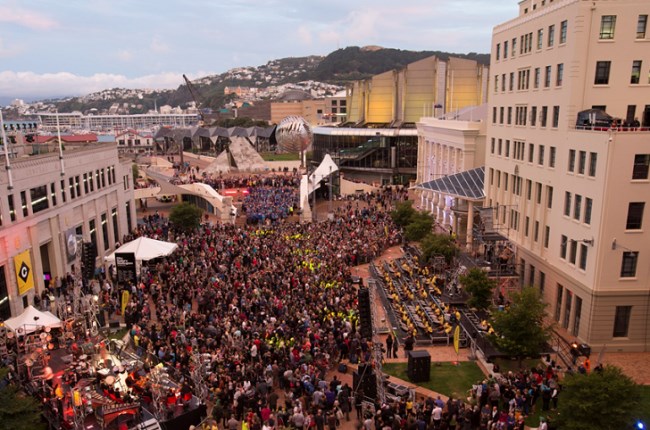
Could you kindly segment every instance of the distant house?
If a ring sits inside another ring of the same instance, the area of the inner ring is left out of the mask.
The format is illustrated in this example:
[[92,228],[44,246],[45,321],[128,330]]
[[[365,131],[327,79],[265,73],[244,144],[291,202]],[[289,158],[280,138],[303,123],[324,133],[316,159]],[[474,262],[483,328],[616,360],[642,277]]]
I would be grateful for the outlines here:
[[115,140],[118,146],[118,152],[121,154],[131,153],[129,154],[138,154],[147,152],[153,149],[154,140],[152,135],[148,133],[142,133],[132,129],[129,129],[115,135]]
[[[32,153],[38,154],[54,152],[58,151],[59,140],[57,135],[37,135],[32,137],[33,141],[28,143],[32,145]],[[61,135],[61,143],[64,149],[66,148],[70,149],[75,147],[79,147],[98,142],[98,136],[93,133],[86,133],[88,134],[70,135]]]

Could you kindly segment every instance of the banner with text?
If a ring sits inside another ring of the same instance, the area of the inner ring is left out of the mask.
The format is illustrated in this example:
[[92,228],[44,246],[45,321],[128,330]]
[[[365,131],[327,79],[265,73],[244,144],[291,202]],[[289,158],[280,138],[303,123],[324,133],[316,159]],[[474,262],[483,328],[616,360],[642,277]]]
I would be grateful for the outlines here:
[[18,294],[21,296],[34,287],[34,280],[32,267],[31,263],[30,252],[28,249],[14,257],[14,262],[18,288]]
[[115,253],[115,258],[117,273],[117,280],[119,284],[124,285],[131,284],[135,284],[137,279],[136,270],[136,259],[134,253]]

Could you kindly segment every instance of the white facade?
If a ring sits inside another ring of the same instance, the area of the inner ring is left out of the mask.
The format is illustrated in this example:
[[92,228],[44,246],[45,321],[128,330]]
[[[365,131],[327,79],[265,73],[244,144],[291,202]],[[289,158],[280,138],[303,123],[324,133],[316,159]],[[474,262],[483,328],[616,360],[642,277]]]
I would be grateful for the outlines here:
[[[648,351],[650,336],[650,237],[648,231],[650,227],[650,183],[647,172],[650,149],[650,34],[647,27],[650,3],[644,0],[525,0],[520,2],[520,16],[494,28],[492,43],[486,159],[486,206],[494,208],[494,219],[501,231],[517,244],[523,281],[540,289],[549,306],[548,312],[568,334],[598,350],[606,345],[608,350]],[[577,121],[578,112],[593,108],[600,109],[628,124],[624,127],[589,128]]]
[[[0,318],[19,315],[26,306],[33,303],[34,295],[42,292],[45,287],[44,275],[63,277],[69,272],[80,272],[80,257],[68,256],[66,245],[67,233],[73,232],[82,236],[85,242],[95,242],[99,261],[103,261],[103,256],[115,250],[115,244],[136,225],[131,161],[119,161],[115,145],[94,145],[80,149],[71,149],[64,151],[63,161],[59,160],[58,153],[11,160],[11,188],[7,169],[0,170]],[[14,262],[17,256],[29,250],[29,260],[35,287],[19,295],[17,276]]]
[[[486,125],[485,121],[478,118],[474,121],[443,120],[430,117],[424,117],[417,123],[418,137],[418,162],[416,183],[420,184],[435,180],[441,177],[460,173],[483,165],[485,158],[485,147]],[[422,190],[420,197],[420,208],[434,214],[438,223],[443,226],[447,227],[451,226],[454,232],[462,231],[467,243],[471,245],[471,217],[466,216],[473,212],[474,202],[466,201],[455,196],[447,195],[429,190]],[[463,218],[462,224],[458,215],[462,212]],[[456,209],[455,213],[452,208]]]

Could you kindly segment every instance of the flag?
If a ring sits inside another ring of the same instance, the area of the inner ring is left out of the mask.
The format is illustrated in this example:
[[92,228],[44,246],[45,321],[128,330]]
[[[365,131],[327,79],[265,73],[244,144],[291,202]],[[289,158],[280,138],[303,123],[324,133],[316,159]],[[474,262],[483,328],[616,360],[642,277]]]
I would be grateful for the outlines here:
[[122,315],[124,315],[125,309],[129,301],[129,295],[130,295],[128,290],[124,290],[122,293],[121,302],[121,311]]
[[453,343],[454,349],[457,354],[459,353],[459,345],[460,331],[460,327],[458,324],[455,328],[454,332],[454,336]]
[[30,256],[30,251],[28,249],[14,257],[14,263],[19,295],[22,295],[34,287],[34,279]]

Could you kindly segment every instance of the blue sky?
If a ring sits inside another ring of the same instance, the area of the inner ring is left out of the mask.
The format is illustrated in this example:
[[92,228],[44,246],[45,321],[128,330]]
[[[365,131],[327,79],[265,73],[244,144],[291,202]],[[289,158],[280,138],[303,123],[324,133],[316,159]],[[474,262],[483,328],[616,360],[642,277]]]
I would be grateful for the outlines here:
[[517,16],[517,0],[511,0],[280,0],[0,0],[0,97],[20,97],[29,100],[51,96],[78,95],[113,87],[142,88],[174,88],[181,84],[183,72],[192,78],[223,72],[233,67],[261,65],[272,59],[316,54],[325,55],[339,48],[370,45],[412,50],[438,50],[461,53],[474,52],[488,53],[493,26]]

